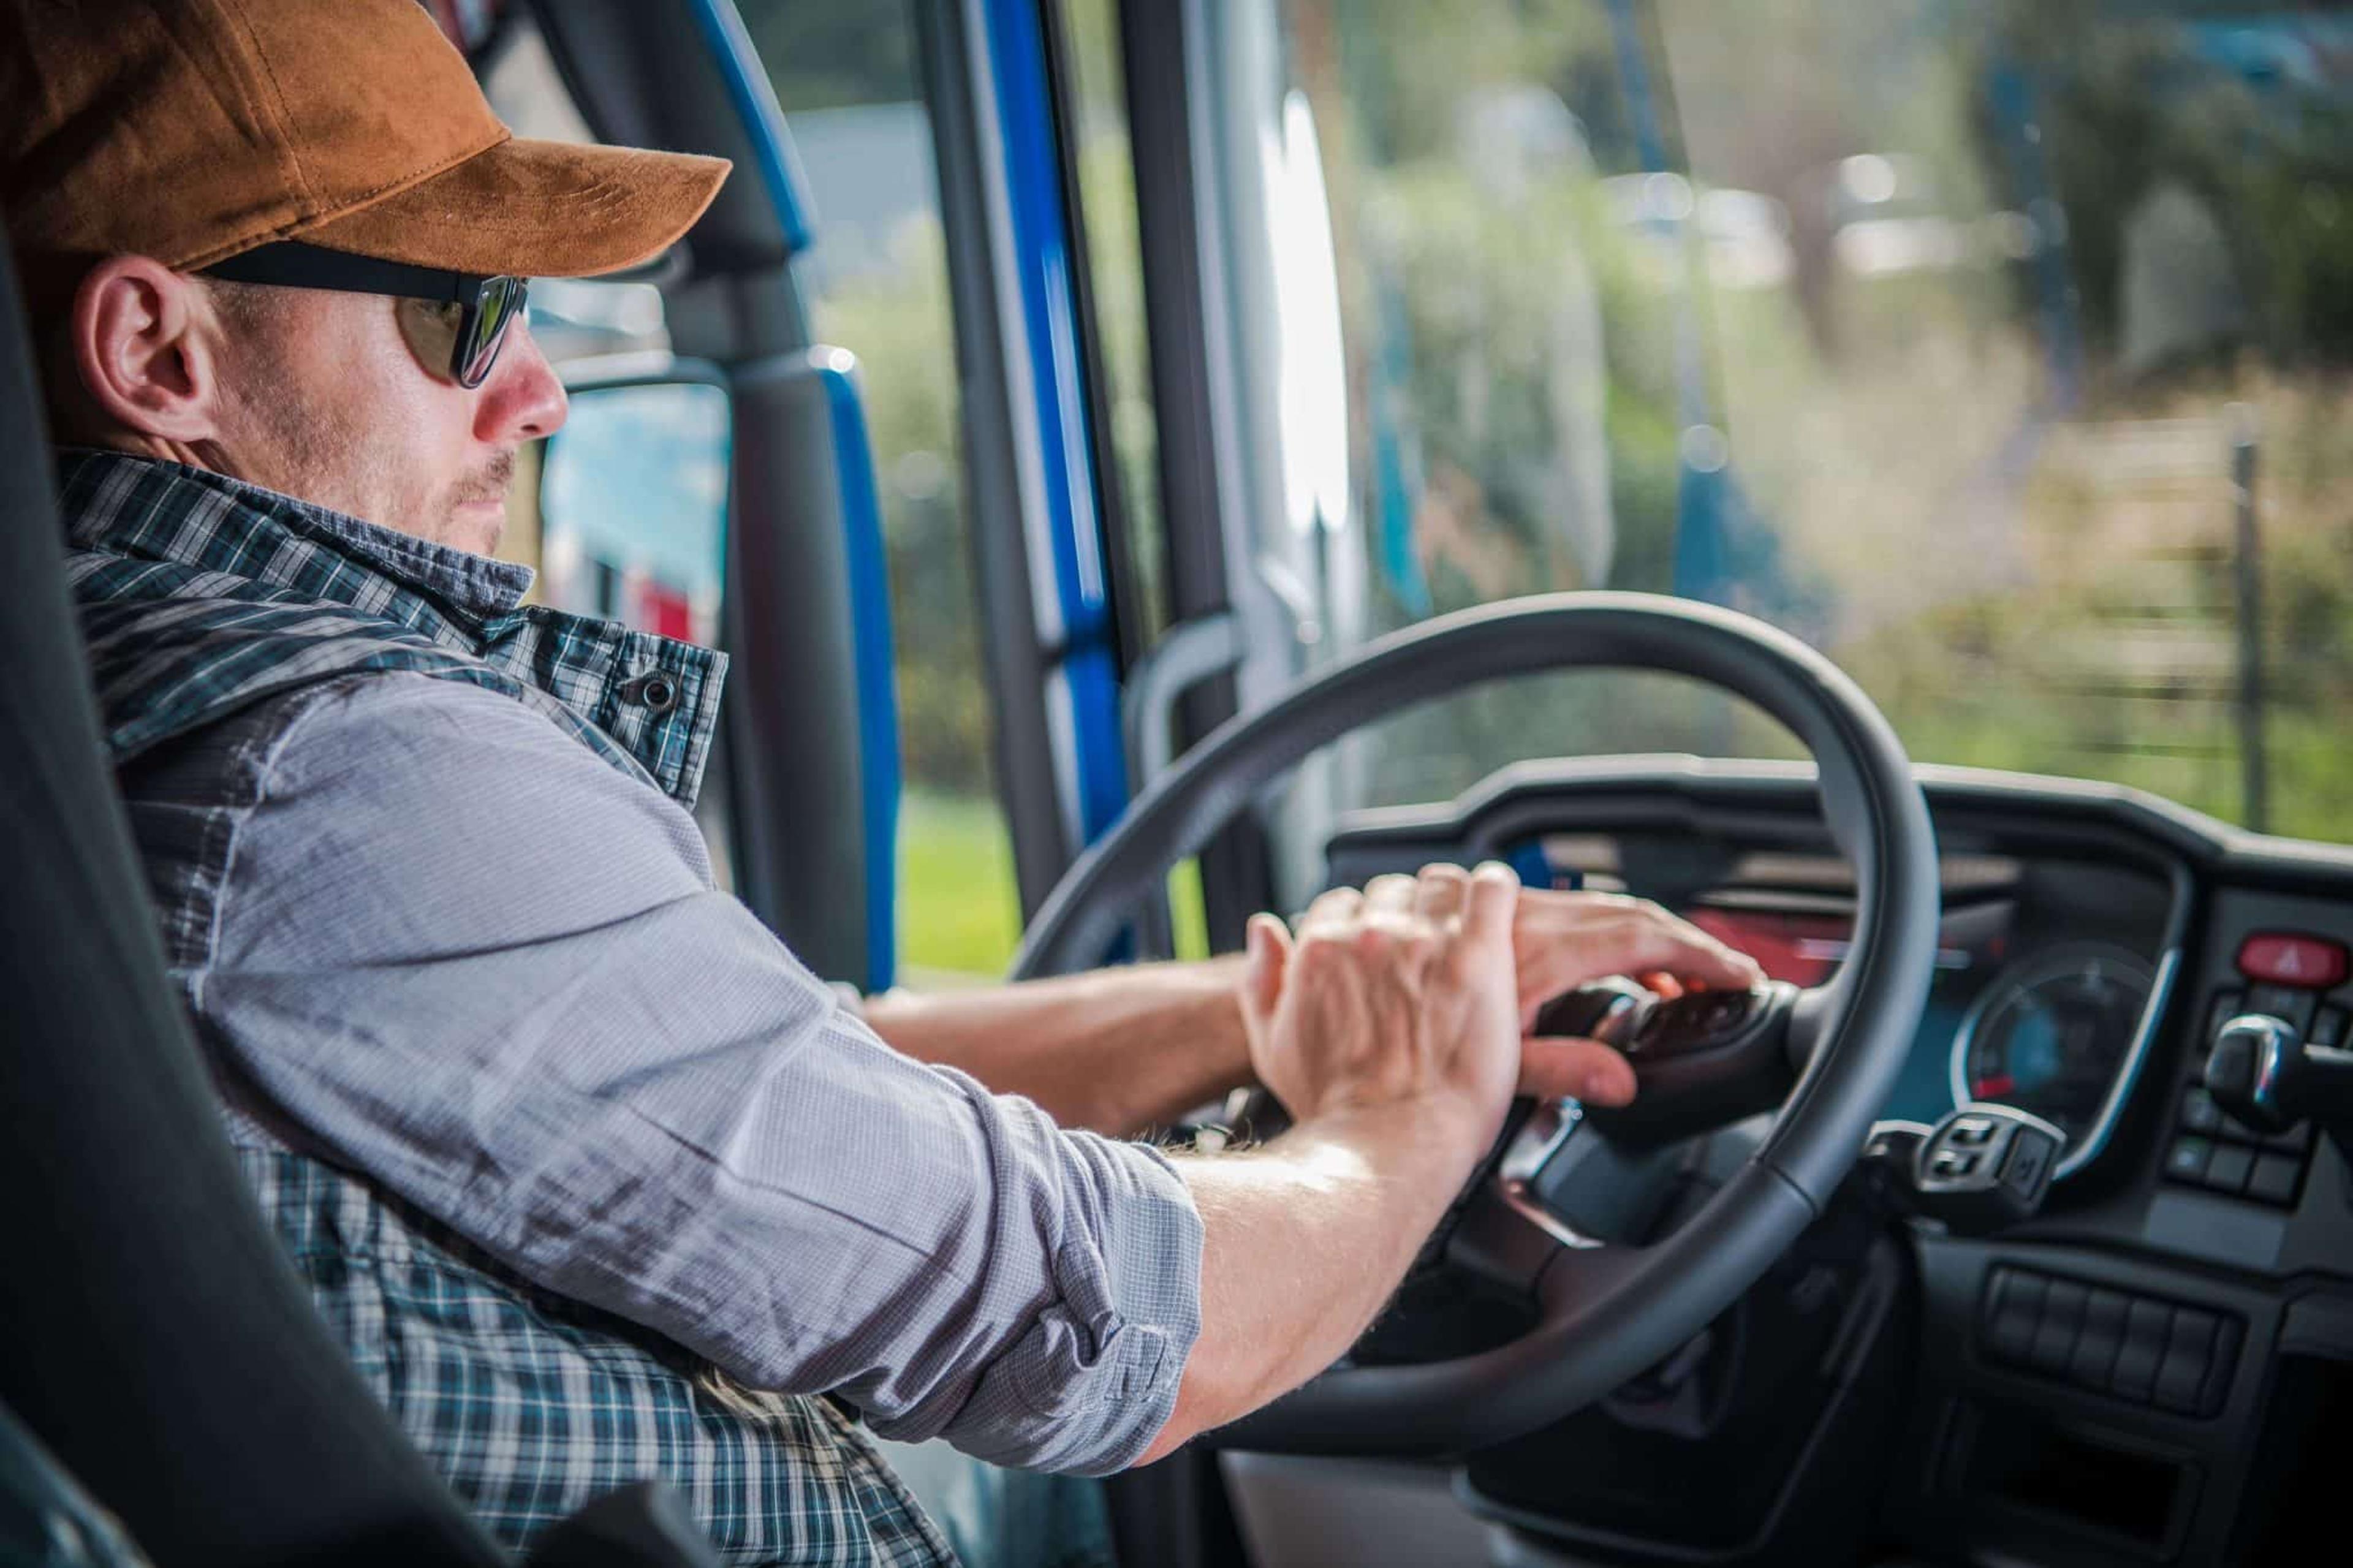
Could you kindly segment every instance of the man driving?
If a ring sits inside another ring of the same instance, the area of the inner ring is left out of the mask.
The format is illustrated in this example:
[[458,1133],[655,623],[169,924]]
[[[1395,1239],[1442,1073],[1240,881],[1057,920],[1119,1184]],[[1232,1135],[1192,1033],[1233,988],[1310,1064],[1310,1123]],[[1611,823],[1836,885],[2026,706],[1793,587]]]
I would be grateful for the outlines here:
[[[42,343],[71,569],[108,735],[179,984],[210,1053],[231,1138],[267,1216],[364,1375],[494,1533],[518,1546],[594,1495],[643,1476],[674,1480],[730,1561],[933,1563],[948,1550],[866,1436],[938,1437],[997,1464],[1094,1476],[1151,1460],[1294,1387],[1343,1353],[1384,1302],[1521,1092],[1625,1100],[1631,1069],[1597,1043],[1527,1037],[1547,998],[1613,972],[1746,987],[1753,963],[1647,903],[1522,889],[1504,868],[1438,867],[1323,895],[1296,925],[1257,916],[1245,955],[944,996],[843,1000],[713,882],[691,806],[715,725],[724,659],[711,651],[523,604],[529,571],[495,559],[516,451],[562,425],[566,400],[524,321],[525,278],[610,272],[655,258],[690,229],[728,172],[713,158],[513,139],[415,0],[0,0],[5,215]],[[1249,1152],[1193,1158],[1125,1139],[1251,1082],[1280,1099],[1293,1126]]]

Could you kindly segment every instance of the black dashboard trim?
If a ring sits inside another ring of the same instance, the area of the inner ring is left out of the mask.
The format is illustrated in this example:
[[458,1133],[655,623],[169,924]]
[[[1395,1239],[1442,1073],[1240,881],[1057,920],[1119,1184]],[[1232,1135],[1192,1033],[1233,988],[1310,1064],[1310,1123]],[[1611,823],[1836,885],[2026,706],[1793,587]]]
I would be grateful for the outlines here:
[[[2122,829],[2191,862],[2216,880],[2343,893],[2353,889],[2353,847],[2252,833],[2148,793],[2111,784],[1941,764],[1915,763],[1914,773],[1932,806],[1989,812],[2030,812],[2042,822],[2097,823]],[[1512,799],[1529,795],[1641,790],[1654,807],[1660,792],[1721,807],[1753,803],[1783,812],[1816,788],[1817,770],[1808,763],[1712,759],[1670,753],[1536,760],[1505,766],[1449,803],[1368,809],[1343,816],[1332,841],[1425,837],[1473,825]]]

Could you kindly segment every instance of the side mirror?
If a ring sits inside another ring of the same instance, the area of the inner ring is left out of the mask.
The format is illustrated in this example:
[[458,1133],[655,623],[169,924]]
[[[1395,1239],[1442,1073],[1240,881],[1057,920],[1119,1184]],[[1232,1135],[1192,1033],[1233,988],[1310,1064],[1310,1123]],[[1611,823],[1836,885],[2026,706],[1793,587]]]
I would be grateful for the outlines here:
[[733,424],[730,395],[715,369],[705,378],[673,362],[669,374],[685,370],[691,378],[618,380],[575,386],[567,424],[543,445],[534,529],[519,528],[509,553],[538,566],[542,600],[555,608],[621,621],[631,627],[710,646],[717,640],[725,569]]

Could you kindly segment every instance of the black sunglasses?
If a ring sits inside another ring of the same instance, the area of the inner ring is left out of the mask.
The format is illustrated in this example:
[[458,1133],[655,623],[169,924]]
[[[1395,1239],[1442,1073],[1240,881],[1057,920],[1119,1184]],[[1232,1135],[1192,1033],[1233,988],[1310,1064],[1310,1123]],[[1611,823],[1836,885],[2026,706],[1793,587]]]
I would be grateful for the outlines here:
[[411,346],[428,365],[446,356],[448,377],[465,389],[478,388],[491,372],[509,326],[525,311],[529,280],[511,276],[479,276],[363,257],[293,241],[281,241],[257,247],[201,269],[200,275],[237,282],[385,295],[433,307],[424,312],[402,312],[400,319]]

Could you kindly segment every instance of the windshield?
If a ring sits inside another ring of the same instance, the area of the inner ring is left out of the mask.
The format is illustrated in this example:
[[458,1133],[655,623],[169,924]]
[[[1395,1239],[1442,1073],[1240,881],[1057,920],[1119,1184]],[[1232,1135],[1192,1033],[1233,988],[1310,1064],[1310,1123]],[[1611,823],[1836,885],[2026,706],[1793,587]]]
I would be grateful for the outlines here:
[[[1822,647],[1883,705],[1915,758],[2121,781],[2246,825],[2333,840],[2353,837],[2353,773],[2339,758],[2353,687],[2353,27],[2331,14],[2209,5],[1687,0],[1272,0],[1272,96],[1260,100],[1284,351],[1313,356],[1318,315],[1338,317],[1337,384],[1281,408],[1295,505],[1260,522],[1261,567],[1323,656],[1424,616],[1520,593],[1599,585],[1687,595],[1757,613]],[[1664,749],[1786,756],[1796,743],[1767,722],[1669,681],[1590,675],[1504,689],[1394,721],[1358,749],[1340,777],[1341,805],[1431,799],[1528,754]],[[1314,468],[1315,424],[1345,411],[1345,471]],[[1293,233],[1318,200],[1329,210],[1329,247]]]

